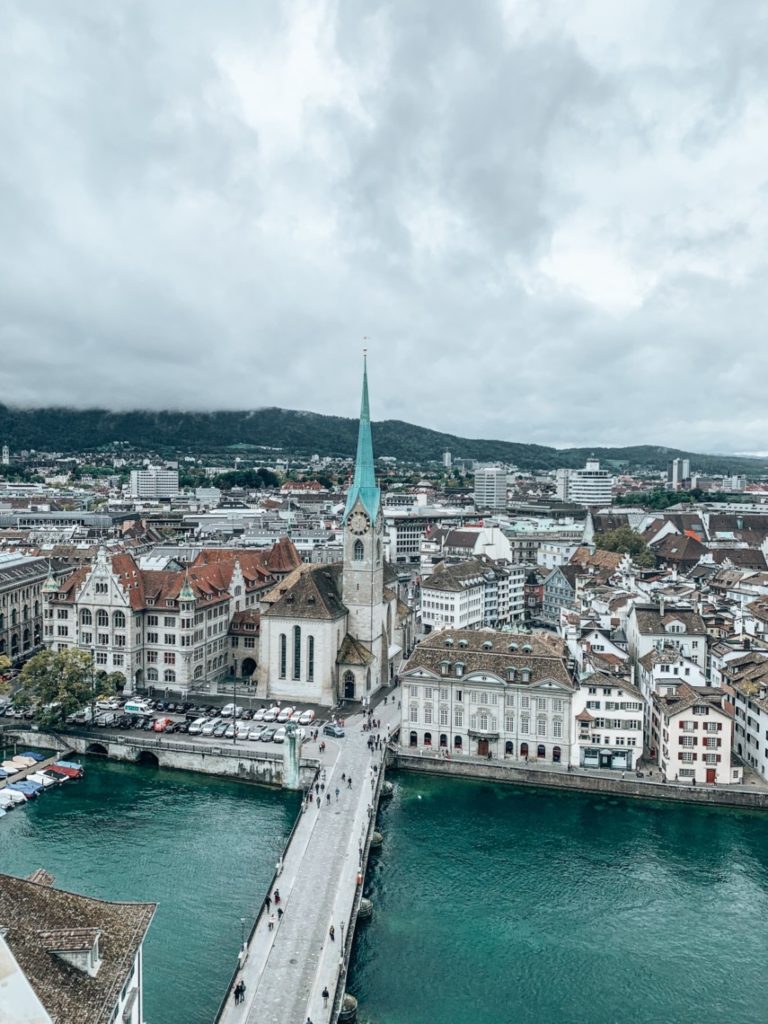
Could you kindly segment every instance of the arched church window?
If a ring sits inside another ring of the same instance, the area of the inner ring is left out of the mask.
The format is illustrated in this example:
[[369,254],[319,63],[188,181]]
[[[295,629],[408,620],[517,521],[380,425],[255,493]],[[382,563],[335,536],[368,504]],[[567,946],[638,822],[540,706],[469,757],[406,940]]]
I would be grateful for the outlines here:
[[307,640],[307,678],[311,683],[314,679],[314,649],[315,641],[314,636],[310,635]]
[[279,637],[279,675],[282,680],[286,678],[287,646],[286,634],[282,633]]
[[353,552],[353,557],[355,561],[363,561],[364,557],[364,547],[363,543],[359,538],[355,542]]
[[299,680],[301,676],[301,628],[297,625],[293,627],[293,680]]

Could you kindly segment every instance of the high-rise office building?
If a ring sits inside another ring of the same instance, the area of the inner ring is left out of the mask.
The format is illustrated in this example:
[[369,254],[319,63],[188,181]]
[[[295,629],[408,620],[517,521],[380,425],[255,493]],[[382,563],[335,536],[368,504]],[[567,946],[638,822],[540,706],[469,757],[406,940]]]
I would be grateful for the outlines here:
[[474,478],[474,501],[477,509],[505,508],[507,503],[507,475],[505,469],[497,466],[489,467],[476,467]]

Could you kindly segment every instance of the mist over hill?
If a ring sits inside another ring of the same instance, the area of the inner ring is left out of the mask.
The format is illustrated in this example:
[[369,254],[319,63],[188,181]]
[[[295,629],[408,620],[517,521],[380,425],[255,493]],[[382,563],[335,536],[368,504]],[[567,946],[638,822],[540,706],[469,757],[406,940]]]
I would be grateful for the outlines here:
[[[328,456],[353,456],[356,448],[357,419],[269,407],[250,411],[190,412],[136,410],[126,412],[58,407],[29,409],[0,405],[0,442],[9,444],[12,450],[29,449],[72,452],[96,449],[119,441],[141,449],[166,453],[221,450],[241,444],[283,449],[289,453]],[[664,469],[671,458],[690,458],[692,468],[706,473],[744,473],[754,476],[768,472],[768,460],[739,456],[692,453],[676,449],[645,445],[615,448],[602,447],[562,449],[533,444],[461,437],[396,420],[386,420],[372,424],[376,455],[423,462],[440,459],[447,449],[455,458],[511,463],[525,470],[581,467],[592,453],[609,469]]]

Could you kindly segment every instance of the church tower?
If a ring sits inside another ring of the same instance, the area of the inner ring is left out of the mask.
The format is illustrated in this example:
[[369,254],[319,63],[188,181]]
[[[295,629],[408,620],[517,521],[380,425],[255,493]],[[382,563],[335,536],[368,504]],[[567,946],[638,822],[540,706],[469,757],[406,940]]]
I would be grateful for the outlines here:
[[[375,477],[368,395],[367,361],[364,356],[364,368],[361,409],[354,479],[348,494],[343,520],[344,528],[344,545],[342,599],[349,612],[348,634],[366,646],[378,663],[382,656],[383,556],[383,520],[381,512],[381,495]],[[377,665],[372,673],[375,679]]]

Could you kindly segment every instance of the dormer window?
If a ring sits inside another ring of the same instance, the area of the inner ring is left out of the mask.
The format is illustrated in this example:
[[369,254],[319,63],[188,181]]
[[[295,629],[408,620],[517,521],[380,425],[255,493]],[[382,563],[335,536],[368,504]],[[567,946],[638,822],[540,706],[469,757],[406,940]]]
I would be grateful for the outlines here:
[[455,671],[456,677],[462,677],[465,669],[466,665],[458,660],[455,664]]
[[451,665],[451,661],[445,659],[440,662],[440,668],[442,676],[447,676],[449,673]]
[[517,672],[515,667],[510,666],[507,669],[506,673],[508,681],[513,682],[515,681]]
[[515,642],[511,642],[508,648],[510,652],[514,652],[518,650],[518,644]]
[[492,646],[493,646],[491,642],[486,640],[487,641],[484,641],[482,645],[482,649],[486,651],[492,650]]
[[100,930],[95,928],[63,928],[38,932],[42,948],[48,953],[59,958],[71,966],[91,977],[96,976],[102,963],[99,944]]
[[531,672],[530,668],[523,668],[521,671],[521,681],[525,683],[529,682],[531,678]]
[[452,638],[448,636],[445,640],[445,646],[448,647],[452,647],[454,642]]
[[468,643],[466,639],[460,639],[459,642],[459,646],[463,649],[467,647]]
[[529,644],[524,644],[522,649],[523,653],[530,654],[532,653],[532,646]]

